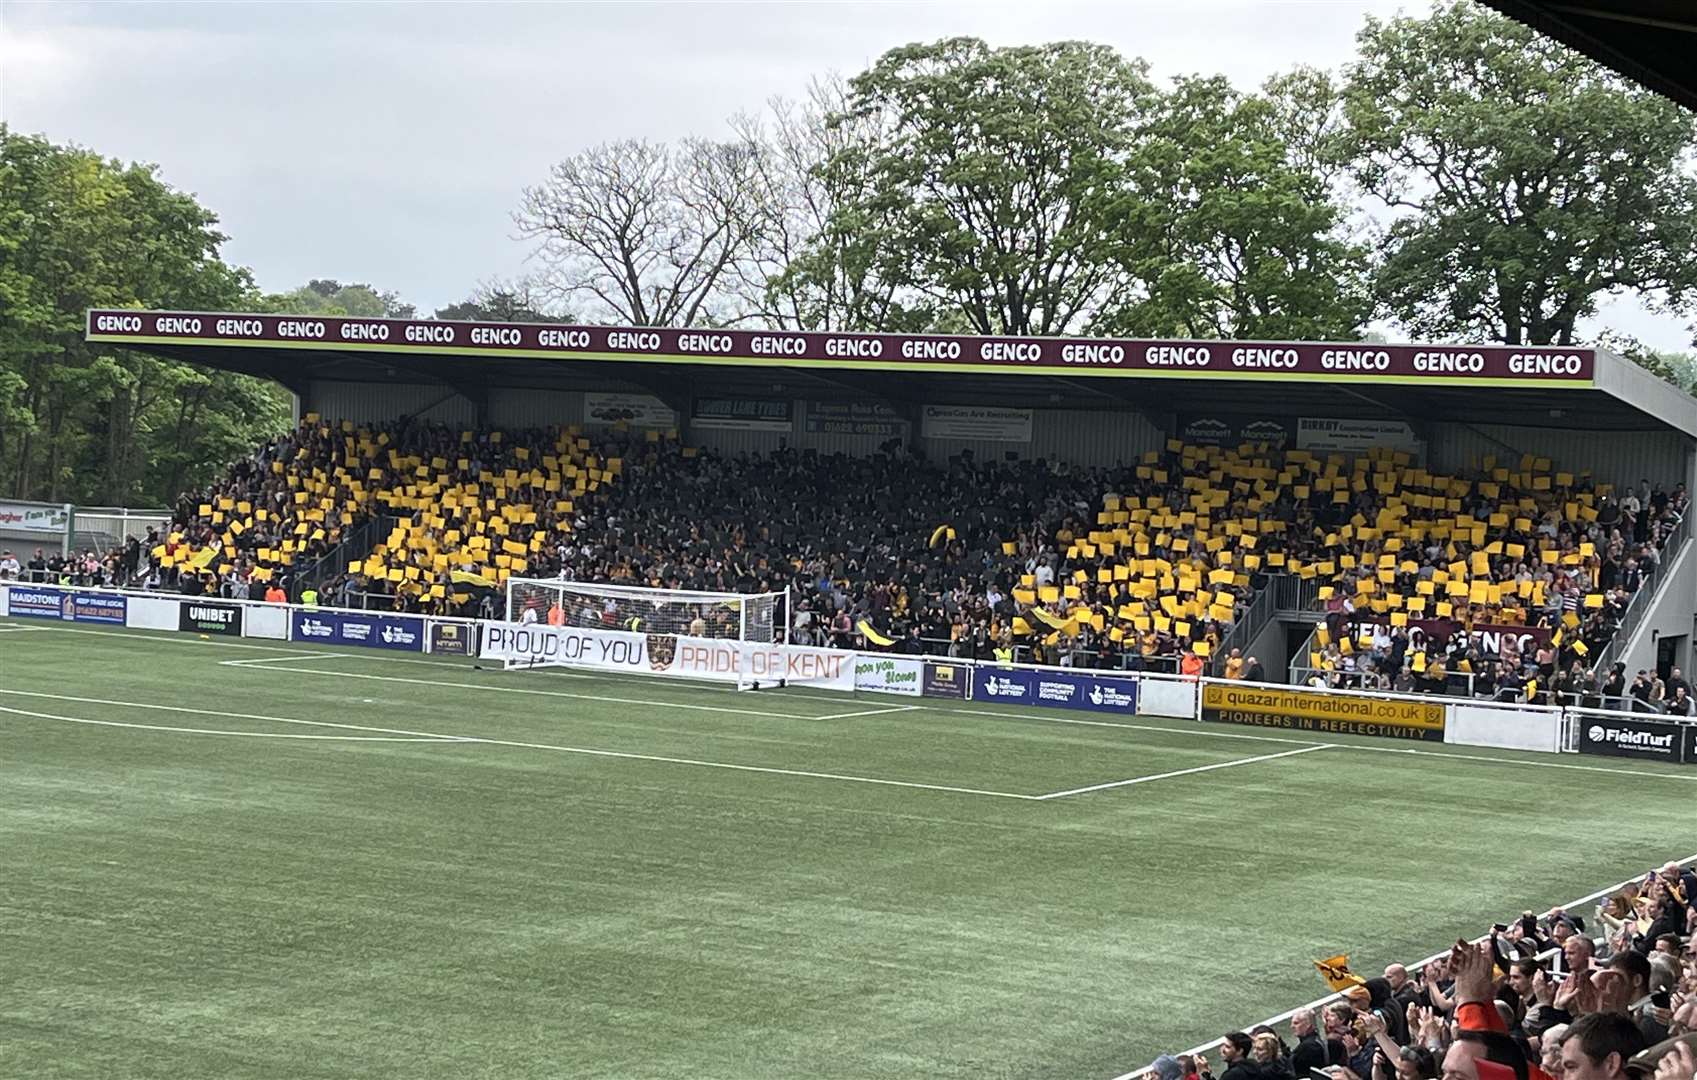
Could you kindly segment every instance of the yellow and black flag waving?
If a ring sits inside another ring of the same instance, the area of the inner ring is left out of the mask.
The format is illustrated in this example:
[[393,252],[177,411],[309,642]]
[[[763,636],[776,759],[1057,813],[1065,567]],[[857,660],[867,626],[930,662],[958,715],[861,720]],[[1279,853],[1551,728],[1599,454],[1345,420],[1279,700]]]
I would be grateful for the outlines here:
[[1314,965],[1333,992],[1341,992],[1355,986],[1359,986],[1365,984],[1365,979],[1350,971],[1348,954],[1339,954],[1326,959],[1313,961]]

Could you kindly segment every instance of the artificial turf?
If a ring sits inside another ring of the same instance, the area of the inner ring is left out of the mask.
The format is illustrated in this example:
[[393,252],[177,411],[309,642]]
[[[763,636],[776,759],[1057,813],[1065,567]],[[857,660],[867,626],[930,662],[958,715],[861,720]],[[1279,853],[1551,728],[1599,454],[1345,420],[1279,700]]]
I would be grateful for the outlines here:
[[[1549,906],[1697,850],[1697,769],[1432,747],[1327,735],[1328,748],[1203,771],[1187,770],[1312,747],[1316,739],[1167,720],[1071,724],[1072,714],[797,690],[757,692],[557,671],[479,671],[460,661],[324,653],[323,648],[71,628],[0,619],[0,1075],[5,1077],[1111,1077],[1323,993],[1309,960],[1347,950],[1362,970],[1423,956],[1509,912]],[[1168,772],[1166,779],[1043,800],[1029,797]]]

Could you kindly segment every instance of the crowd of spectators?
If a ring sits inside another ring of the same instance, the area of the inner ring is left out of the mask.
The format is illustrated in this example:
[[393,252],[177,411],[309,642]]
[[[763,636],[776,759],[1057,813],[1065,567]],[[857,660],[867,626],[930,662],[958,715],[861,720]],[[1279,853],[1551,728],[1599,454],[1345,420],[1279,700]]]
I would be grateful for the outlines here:
[[[170,529],[114,553],[43,570],[81,583],[138,584],[257,599],[312,590],[319,602],[442,614],[499,615],[508,575],[710,591],[789,591],[792,635],[803,642],[858,648],[889,641],[899,650],[1113,668],[1200,669],[1246,678],[1260,663],[1220,652],[1250,599],[1277,574],[1307,583],[1329,612],[1311,663],[1314,680],[1340,686],[1440,690],[1534,698],[1634,695],[1623,673],[1591,670],[1636,589],[1653,573],[1688,510],[1688,492],[1644,483],[1623,495],[1531,456],[1457,476],[1432,474],[1391,450],[1350,458],[1252,446],[1230,449],[1170,442],[1124,466],[1091,469],[1042,460],[926,460],[893,443],[868,457],[797,450],[731,455],[689,449],[654,432],[560,429],[469,431],[416,422],[365,427],[308,416],[293,433],[268,443],[206,490],[182,497]],[[1642,700],[1677,712],[1681,688],[1645,675]]]
[[1298,1010],[1290,1020],[1288,1037],[1269,1025],[1228,1033],[1218,1041],[1218,1071],[1205,1054],[1161,1055],[1145,1073],[1152,1080],[1573,1080],[1693,1080],[1697,1075],[1697,874],[1671,862],[1604,900],[1593,913],[1554,910],[1542,919],[1529,912],[1496,926],[1479,942],[1458,941],[1448,955],[1412,972],[1396,963],[1317,1010]]

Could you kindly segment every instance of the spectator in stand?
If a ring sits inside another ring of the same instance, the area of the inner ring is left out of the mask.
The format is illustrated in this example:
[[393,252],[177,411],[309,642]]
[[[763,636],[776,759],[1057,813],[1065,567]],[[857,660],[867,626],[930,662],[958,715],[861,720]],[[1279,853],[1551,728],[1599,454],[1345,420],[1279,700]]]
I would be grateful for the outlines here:
[[[1253,1041],[1249,1035],[1239,1030],[1227,1034],[1222,1038],[1221,1056],[1227,1067],[1219,1076],[1217,1080],[1257,1080],[1262,1074],[1251,1055],[1254,1048]],[[1211,1072],[1205,1069],[1199,1074],[1206,1080],[1216,1080]]]
[[1223,674],[1226,679],[1239,680],[1243,678],[1245,663],[1238,648],[1233,648],[1225,662]]
[[1627,1062],[1647,1045],[1639,1028],[1625,1014],[1597,1012],[1579,1017],[1569,1027],[1562,1041],[1561,1063],[1564,1080],[1628,1080]]
[[19,561],[10,550],[0,551],[0,580],[18,580],[22,571],[22,567]]

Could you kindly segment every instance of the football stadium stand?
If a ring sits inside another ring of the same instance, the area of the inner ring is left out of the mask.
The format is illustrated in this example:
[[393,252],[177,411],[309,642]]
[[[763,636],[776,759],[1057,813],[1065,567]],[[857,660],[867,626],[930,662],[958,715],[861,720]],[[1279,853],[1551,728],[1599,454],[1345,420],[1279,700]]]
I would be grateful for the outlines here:
[[494,615],[510,575],[728,592],[789,590],[791,632],[805,642],[1100,668],[1126,668],[1543,701],[1632,696],[1665,709],[1672,668],[1689,669],[1697,562],[1690,554],[1689,488],[1697,470],[1697,404],[1626,362],[1594,350],[1118,342],[612,329],[90,312],[89,337],[277,378],[299,395],[301,425],[175,508],[175,520],[118,569],[160,587],[440,614]]

